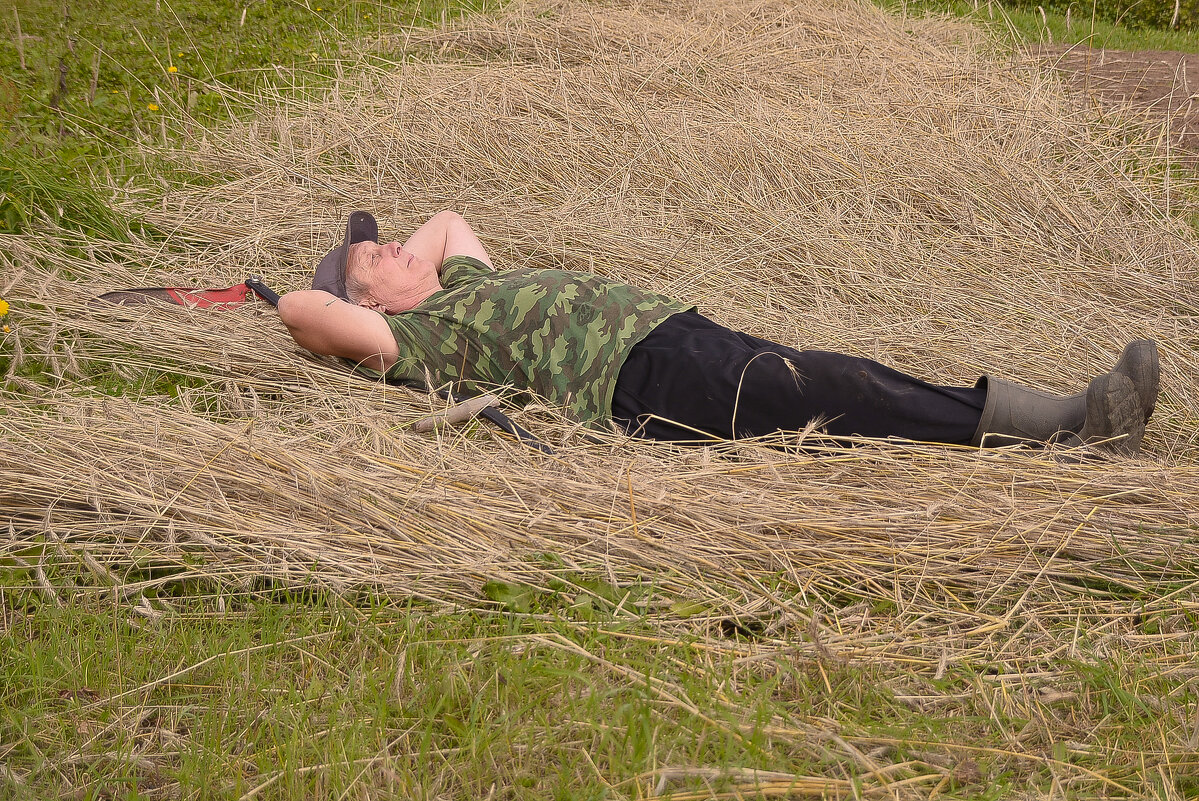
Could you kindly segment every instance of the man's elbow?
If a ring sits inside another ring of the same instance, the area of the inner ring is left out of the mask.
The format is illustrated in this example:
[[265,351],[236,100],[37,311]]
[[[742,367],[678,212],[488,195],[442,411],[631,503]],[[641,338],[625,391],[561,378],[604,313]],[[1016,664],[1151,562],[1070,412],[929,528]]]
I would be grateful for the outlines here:
[[289,292],[280,296],[278,303],[276,308],[282,322],[290,329],[296,324],[297,292]]
[[436,213],[431,219],[446,227],[458,224],[464,224],[465,220],[461,214],[451,209],[447,209]]
[[304,304],[298,292],[291,292],[281,296],[277,305],[277,309],[280,319],[294,338],[298,332],[302,330],[304,322]]
[[277,308],[281,320],[297,344],[306,349],[317,353],[321,352],[313,321],[311,290],[287,293],[281,296]]

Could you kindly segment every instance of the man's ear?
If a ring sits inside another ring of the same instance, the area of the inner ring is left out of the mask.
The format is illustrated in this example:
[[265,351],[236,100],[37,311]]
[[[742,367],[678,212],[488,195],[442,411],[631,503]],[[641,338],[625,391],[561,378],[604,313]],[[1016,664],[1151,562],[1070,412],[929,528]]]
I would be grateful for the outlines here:
[[369,296],[366,296],[357,303],[358,306],[369,309],[373,311],[382,313],[384,310],[384,306],[380,303]]

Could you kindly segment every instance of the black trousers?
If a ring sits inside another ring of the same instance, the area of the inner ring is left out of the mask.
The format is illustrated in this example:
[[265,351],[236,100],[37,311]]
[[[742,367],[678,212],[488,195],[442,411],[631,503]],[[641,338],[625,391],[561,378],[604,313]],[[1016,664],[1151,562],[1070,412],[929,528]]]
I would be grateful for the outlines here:
[[703,440],[707,434],[725,440],[801,429],[814,420],[823,421],[822,429],[832,436],[897,437],[916,441],[968,444],[977,429],[986,397],[986,388],[961,388],[932,385],[868,359],[815,350],[800,351],[726,328],[692,311],[670,317],[633,348],[619,374],[613,398],[613,418],[633,435],[662,440]]

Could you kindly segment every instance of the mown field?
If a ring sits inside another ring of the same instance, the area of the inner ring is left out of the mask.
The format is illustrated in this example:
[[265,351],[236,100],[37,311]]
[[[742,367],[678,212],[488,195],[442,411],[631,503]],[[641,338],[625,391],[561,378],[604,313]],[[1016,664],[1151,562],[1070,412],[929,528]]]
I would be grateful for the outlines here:
[[[0,798],[1187,798],[1199,793],[1199,673],[1195,667],[1199,531],[1195,389],[1199,271],[1194,174],[1163,158],[1151,127],[1097,110],[1010,47],[1076,32],[1078,21],[1009,12],[989,34],[971,22],[855,3],[528,3],[493,7],[370,5],[163,3],[18,5],[1,56],[5,100],[0,295],[8,305],[0,351]],[[257,272],[279,290],[299,289],[352,208],[372,208],[395,236],[441,208],[461,210],[500,264],[589,269],[692,300],[716,319],[793,345],[849,351],[950,383],[996,372],[1057,392],[1075,389],[1137,335],[1157,338],[1163,351],[1163,393],[1140,459],[1092,460],[1018,448],[987,452],[903,443],[828,444],[813,435],[682,449],[587,433],[545,405],[516,406],[512,415],[557,450],[547,457],[479,425],[425,437],[405,427],[437,402],[422,392],[366,382],[297,350],[264,303],[228,312],[95,306],[88,299],[115,287],[173,284],[229,285]],[[1122,46],[1190,47],[1194,37],[1110,29]]]

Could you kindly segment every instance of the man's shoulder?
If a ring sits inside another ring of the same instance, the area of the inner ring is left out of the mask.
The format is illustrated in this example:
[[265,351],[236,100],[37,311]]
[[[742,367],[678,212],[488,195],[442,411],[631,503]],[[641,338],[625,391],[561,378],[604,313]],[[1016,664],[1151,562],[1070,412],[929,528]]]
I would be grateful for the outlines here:
[[507,269],[495,270],[474,257],[462,255],[447,257],[442,266],[441,283],[446,290],[491,286],[494,291],[531,285],[555,286],[595,280],[599,277],[592,274],[552,268],[530,267],[516,267]]
[[550,267],[519,267],[494,271],[481,262],[468,256],[455,256],[446,260],[442,275],[444,293],[434,297],[439,303],[453,305],[483,303],[509,297],[520,307],[556,306],[562,299],[635,309],[666,306],[687,307],[672,298],[597,273]]
[[491,274],[493,270],[486,263],[475,257],[463,254],[457,254],[445,258],[442,263],[440,272],[443,282],[447,276],[452,277],[461,273],[474,273]]

